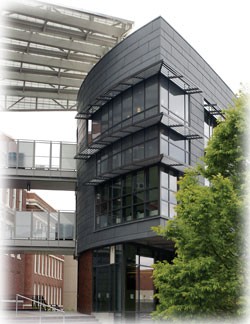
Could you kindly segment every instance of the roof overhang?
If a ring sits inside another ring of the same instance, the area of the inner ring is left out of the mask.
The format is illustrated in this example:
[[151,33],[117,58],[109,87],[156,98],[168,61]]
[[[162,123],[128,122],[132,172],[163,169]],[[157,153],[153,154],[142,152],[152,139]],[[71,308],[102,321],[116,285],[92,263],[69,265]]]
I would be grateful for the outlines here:
[[76,100],[79,87],[92,67],[114,46],[127,36],[133,25],[133,21],[68,8],[38,1],[25,1],[20,2],[12,1],[6,4],[2,10],[2,58],[2,88],[1,109],[9,111],[29,111],[76,110]]

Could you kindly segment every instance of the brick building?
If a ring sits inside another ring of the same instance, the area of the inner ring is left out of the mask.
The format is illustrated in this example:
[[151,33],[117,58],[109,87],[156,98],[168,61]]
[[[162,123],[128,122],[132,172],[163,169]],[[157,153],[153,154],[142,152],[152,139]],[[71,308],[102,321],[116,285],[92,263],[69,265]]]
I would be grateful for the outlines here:
[[[41,295],[48,304],[56,304],[62,307],[63,303],[63,290],[64,268],[64,256],[60,255],[45,254],[36,253],[38,254],[24,253],[16,252],[2,255],[2,270],[5,284],[3,300],[15,300],[16,294],[24,295],[29,297],[37,295]],[[11,221],[11,215],[15,210],[22,211],[44,211],[51,212],[55,210],[40,197],[36,194],[20,189],[3,189],[1,195],[3,209],[7,210],[9,216],[7,220]],[[9,303],[8,308],[11,307]]]

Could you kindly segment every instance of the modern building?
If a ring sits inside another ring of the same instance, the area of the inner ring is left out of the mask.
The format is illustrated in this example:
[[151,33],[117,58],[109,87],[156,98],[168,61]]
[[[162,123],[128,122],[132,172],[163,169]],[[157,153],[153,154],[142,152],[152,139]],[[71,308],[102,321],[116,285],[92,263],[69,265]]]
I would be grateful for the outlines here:
[[[159,17],[126,38],[133,22],[117,18],[74,10],[37,1],[24,1],[21,6],[13,0],[4,11],[4,40],[3,45],[4,79],[1,100],[2,109],[6,111],[58,111],[75,110],[75,101],[80,83],[84,80],[78,95],[78,131],[78,152],[76,156],[78,167],[76,195],[77,201],[77,248],[75,252],[78,258],[78,310],[83,313],[100,312],[112,313],[118,316],[140,316],[150,312],[155,308],[154,289],[152,279],[152,264],[158,260],[172,260],[175,252],[173,242],[167,242],[152,231],[152,226],[165,225],[174,215],[175,193],[178,189],[177,181],[186,168],[192,167],[204,153],[204,148],[222,108],[226,108],[232,101],[233,93],[210,66],[202,58],[165,20]],[[16,254],[18,261],[21,254]]]
[[192,168],[203,155],[205,146],[221,110],[231,104],[234,94],[224,82],[187,41],[182,38],[163,18],[158,17],[126,38],[106,54],[90,71],[83,82],[78,94],[78,155],[77,217],[78,263],[78,310],[83,313],[100,312],[109,312],[119,316],[141,316],[151,312],[155,308],[154,291],[152,277],[152,264],[158,260],[172,260],[175,253],[173,243],[162,239],[152,230],[153,226],[164,225],[173,217],[176,203],[175,193],[178,189],[178,180],[186,168]]

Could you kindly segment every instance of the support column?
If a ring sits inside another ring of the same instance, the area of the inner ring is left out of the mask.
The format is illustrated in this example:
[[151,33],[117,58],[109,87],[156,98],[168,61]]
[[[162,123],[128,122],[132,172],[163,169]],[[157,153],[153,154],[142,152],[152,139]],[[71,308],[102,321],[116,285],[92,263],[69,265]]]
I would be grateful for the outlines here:
[[91,314],[93,310],[93,264],[92,259],[93,259],[91,250],[84,252],[79,256],[78,261],[78,298],[77,307],[79,312],[86,314]]

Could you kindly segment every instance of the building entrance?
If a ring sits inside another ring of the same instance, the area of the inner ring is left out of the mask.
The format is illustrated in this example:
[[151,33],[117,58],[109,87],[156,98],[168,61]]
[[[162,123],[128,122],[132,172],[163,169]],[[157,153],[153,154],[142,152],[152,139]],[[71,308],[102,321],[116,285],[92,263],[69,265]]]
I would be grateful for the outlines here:
[[94,267],[93,272],[94,276],[93,284],[94,282],[93,306],[95,312],[113,312],[117,315],[132,318],[149,315],[155,309],[154,288],[152,274],[153,276],[153,264],[158,260],[169,259],[168,252],[147,247],[135,244],[126,244],[109,247],[105,247],[94,251],[94,256],[93,263]]

